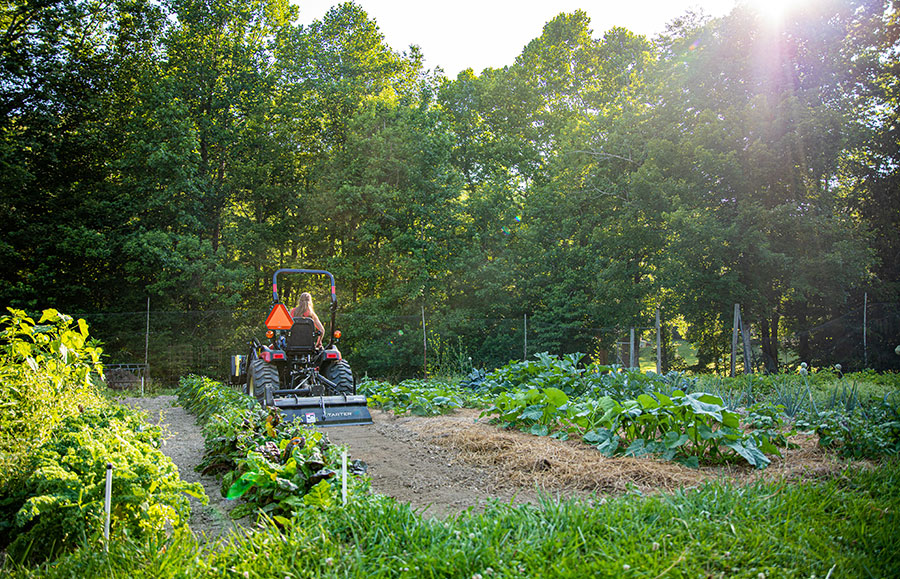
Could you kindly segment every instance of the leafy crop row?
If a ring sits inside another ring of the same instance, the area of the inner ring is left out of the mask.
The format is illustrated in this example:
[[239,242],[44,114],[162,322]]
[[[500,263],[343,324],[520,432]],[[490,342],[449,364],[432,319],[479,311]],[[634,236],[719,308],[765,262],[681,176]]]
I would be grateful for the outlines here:
[[889,393],[900,386],[898,375],[842,374],[838,368],[791,375],[752,375],[730,378],[685,375],[676,372],[660,375],[587,362],[581,353],[557,358],[541,352],[529,361],[513,362],[488,374],[474,369],[466,379],[454,384],[443,381],[408,380],[396,385],[372,380],[360,386],[372,405],[401,414],[436,415],[462,407],[487,409],[483,414],[495,416],[502,426],[522,429],[536,435],[563,438],[578,436],[607,455],[640,456],[650,454],[692,465],[705,461],[741,459],[761,469],[771,460],[765,455],[780,455],[779,447],[786,445],[786,434],[800,430],[818,433],[821,445],[853,458],[872,458],[900,453],[900,395]]
[[8,551],[14,560],[42,560],[78,546],[91,545],[99,547],[105,518],[104,500],[107,463],[113,466],[112,489],[113,503],[111,530],[113,540],[125,537],[142,538],[185,524],[190,516],[190,507],[185,493],[205,501],[205,493],[199,484],[182,482],[175,464],[158,449],[161,435],[158,427],[146,427],[143,417],[128,409],[111,405],[105,408],[90,410],[65,419],[51,442],[42,445],[28,461],[33,473],[12,488],[5,489],[0,514],[0,529],[9,543]]
[[376,381],[364,381],[359,386],[360,393],[367,395],[369,404],[375,407],[392,411],[396,414],[401,415],[408,413],[419,416],[430,416],[444,414],[463,407],[473,408],[486,407],[489,403],[489,396],[480,394],[467,388],[441,381],[406,380],[397,385]]
[[161,430],[146,423],[141,413],[112,404],[100,395],[92,377],[102,374],[99,348],[90,340],[86,324],[49,309],[36,322],[22,311],[12,310],[0,320],[0,377],[4,381],[0,402],[3,406],[0,438],[3,442],[4,467],[0,489],[0,545],[14,561],[41,561],[80,546],[98,547],[101,541],[105,518],[104,500],[107,465],[113,466],[112,489],[111,538],[145,540],[184,524],[191,513],[186,493],[206,500],[201,486],[182,481],[174,464],[160,450]]
[[[245,502],[231,511],[233,517],[238,518],[256,512],[262,512],[283,524],[304,508],[329,508],[340,496],[341,448],[330,444],[323,433],[298,421],[282,421],[278,409],[264,410],[252,397],[246,396],[219,382],[197,376],[189,376],[181,379],[178,391],[179,400],[183,407],[201,419],[205,442],[204,458],[199,468],[208,472],[223,473],[223,495],[230,499],[244,498]],[[368,479],[360,476],[349,476],[348,492],[351,496],[368,491]],[[356,460],[349,468],[351,475],[362,474],[363,465]]]
[[700,459],[725,460],[737,455],[753,466],[763,468],[770,462],[764,453],[780,453],[770,441],[771,436],[763,430],[745,434],[741,429],[738,415],[723,406],[721,399],[707,394],[676,391],[670,396],[660,393],[638,395],[636,399],[620,402],[609,396],[571,401],[563,391],[555,388],[534,389],[513,391],[498,395],[493,406],[485,410],[483,415],[496,415],[503,427],[516,427],[541,436],[552,434],[562,439],[577,433],[587,443],[593,445],[606,456],[623,455],[636,457],[650,454],[696,466]]

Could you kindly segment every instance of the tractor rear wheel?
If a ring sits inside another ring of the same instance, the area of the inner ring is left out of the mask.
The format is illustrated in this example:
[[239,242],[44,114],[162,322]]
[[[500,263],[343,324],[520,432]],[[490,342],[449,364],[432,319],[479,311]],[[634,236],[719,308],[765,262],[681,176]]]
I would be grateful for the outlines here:
[[279,388],[279,376],[277,368],[261,359],[257,359],[251,360],[247,375],[247,384],[245,393],[255,397],[261,406],[266,407],[268,401],[271,401],[273,392]]
[[334,383],[335,387],[331,393],[333,395],[350,395],[354,394],[354,385],[352,371],[349,364],[346,360],[339,360],[331,365],[326,369],[325,376],[328,380]]

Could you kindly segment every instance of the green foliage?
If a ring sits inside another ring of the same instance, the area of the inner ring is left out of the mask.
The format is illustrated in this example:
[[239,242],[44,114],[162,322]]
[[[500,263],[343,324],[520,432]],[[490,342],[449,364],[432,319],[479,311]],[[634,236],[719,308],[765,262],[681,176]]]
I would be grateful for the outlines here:
[[249,442],[243,446],[239,442],[249,437],[261,440],[265,429],[267,414],[254,399],[207,377],[192,375],[181,378],[177,392],[180,405],[187,411],[197,415],[205,439],[203,459],[197,468],[204,472],[227,472],[236,468],[237,461],[246,455],[246,447],[255,443]]
[[81,546],[97,547],[102,537],[106,466],[113,465],[113,493],[112,536],[141,540],[185,523],[190,511],[184,492],[206,500],[201,486],[182,482],[172,461],[160,452],[161,429],[148,426],[140,414],[111,404],[100,395],[92,380],[102,374],[101,349],[89,335],[86,323],[48,308],[36,322],[20,310],[9,309],[10,315],[0,317],[0,378],[4,386],[0,392],[0,439],[3,459],[0,492],[0,544],[15,561],[40,561]]
[[814,430],[819,437],[820,444],[825,447],[835,449],[842,456],[852,458],[863,458],[876,459],[885,455],[894,456],[900,454],[900,396],[895,392],[876,403],[863,406],[852,402],[852,398],[842,401],[833,400],[829,409],[812,413],[797,422],[798,428]]
[[64,419],[78,413],[79,407],[86,408],[105,404],[93,382],[97,373],[102,375],[102,367],[99,360],[102,351],[97,342],[89,337],[87,324],[82,320],[74,321],[71,317],[51,309],[45,310],[37,322],[22,310],[8,309],[9,314],[0,317],[0,381],[3,385],[0,391],[0,485],[23,474],[23,467],[31,450],[49,440],[54,431]]
[[641,394],[635,399],[620,402],[608,396],[570,401],[564,392],[553,387],[500,394],[483,415],[497,414],[502,427],[518,427],[541,437],[560,430],[556,435],[576,433],[607,456],[623,455],[632,456],[657,455],[666,460],[675,460],[696,465],[699,460],[720,461],[736,455],[757,468],[763,468],[770,462],[764,452],[781,454],[762,430],[747,434],[741,430],[738,415],[726,409],[719,398],[703,393],[686,394],[677,390],[670,396],[661,393]]
[[77,547],[99,547],[103,539],[105,481],[108,463],[113,469],[111,533],[113,538],[130,537],[139,540],[185,524],[191,512],[185,493],[207,501],[200,483],[185,483],[179,477],[177,468],[159,449],[161,433],[158,427],[148,427],[141,415],[123,407],[108,406],[69,416],[55,429],[53,439],[39,447],[27,460],[32,474],[4,492],[0,532],[13,560],[41,561]]
[[632,495],[559,501],[545,498],[535,505],[490,504],[481,512],[470,511],[442,519],[419,517],[412,508],[378,494],[358,500],[341,509],[311,510],[283,527],[272,525],[236,536],[230,541],[203,550],[188,534],[177,533],[165,541],[140,544],[126,540],[113,545],[108,556],[82,550],[39,569],[8,569],[13,577],[129,576],[252,577],[414,577],[426,574],[449,577],[527,577],[714,576],[756,579],[760,576],[796,579],[832,575],[890,577],[900,568],[900,542],[895,531],[900,504],[900,465],[894,461],[871,470],[848,470],[835,479],[789,484],[780,482],[743,485],[721,482],[654,496]]
[[449,413],[458,408],[476,408],[485,406],[487,402],[486,397],[462,386],[435,380],[406,380],[394,386],[389,383],[369,380],[361,383],[358,388],[359,392],[366,395],[369,403],[378,408],[392,411],[399,416],[408,413],[420,416],[430,416]]
[[[243,503],[232,510],[231,515],[236,518],[255,513],[266,515],[283,524],[306,507],[325,509],[334,505],[333,497],[340,493],[341,447],[332,446],[323,433],[298,421],[284,422],[278,410],[264,411],[254,399],[207,377],[187,376],[180,381],[178,396],[186,410],[199,415],[205,440],[204,458],[197,469],[207,472],[215,471],[224,473],[222,493],[229,499],[245,499]],[[348,495],[355,497],[368,491],[368,480],[362,476],[364,469],[358,461],[348,466]]]
[[217,381],[202,376],[190,375],[182,378],[176,391],[179,400],[179,404],[189,412],[196,415],[201,424],[214,428],[216,424],[228,424],[235,421],[229,417],[223,418],[221,413],[226,412],[241,414],[247,410],[260,410],[258,405],[254,400],[235,389],[228,387]]

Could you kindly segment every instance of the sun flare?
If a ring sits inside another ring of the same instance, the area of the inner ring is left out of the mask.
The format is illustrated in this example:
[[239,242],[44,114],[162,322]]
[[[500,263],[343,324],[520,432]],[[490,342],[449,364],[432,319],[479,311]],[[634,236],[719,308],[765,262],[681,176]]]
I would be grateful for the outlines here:
[[745,0],[745,4],[755,10],[759,15],[767,20],[774,25],[779,25],[783,23],[786,18],[790,13],[802,9],[804,5],[808,4],[810,0]]

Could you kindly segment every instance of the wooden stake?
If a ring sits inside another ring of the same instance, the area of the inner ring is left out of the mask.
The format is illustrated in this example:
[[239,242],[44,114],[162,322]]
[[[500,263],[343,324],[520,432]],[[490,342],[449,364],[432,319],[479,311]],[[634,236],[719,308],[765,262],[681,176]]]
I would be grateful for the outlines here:
[[657,374],[662,374],[662,362],[661,339],[661,317],[660,308],[661,307],[657,306],[656,311],[656,347],[657,353],[656,370]]
[[736,353],[738,342],[738,334],[740,323],[740,305],[735,303],[734,309],[732,344],[730,363],[730,377],[735,377]]

